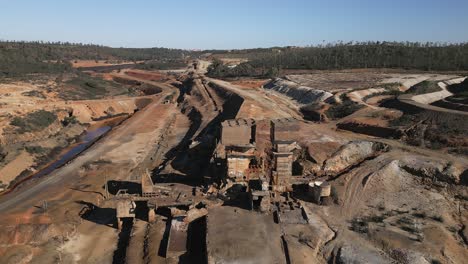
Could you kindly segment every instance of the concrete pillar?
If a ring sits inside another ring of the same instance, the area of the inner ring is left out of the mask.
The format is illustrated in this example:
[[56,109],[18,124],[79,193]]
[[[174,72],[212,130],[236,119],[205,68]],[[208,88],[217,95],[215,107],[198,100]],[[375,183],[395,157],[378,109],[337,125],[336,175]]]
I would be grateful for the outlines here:
[[148,222],[153,223],[156,221],[156,216],[155,209],[153,208],[149,208],[148,215]]

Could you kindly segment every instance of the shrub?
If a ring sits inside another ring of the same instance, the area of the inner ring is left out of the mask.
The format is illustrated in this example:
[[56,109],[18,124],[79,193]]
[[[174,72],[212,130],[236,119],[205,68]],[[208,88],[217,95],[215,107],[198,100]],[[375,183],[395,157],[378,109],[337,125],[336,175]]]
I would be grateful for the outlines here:
[[23,96],[36,97],[44,99],[47,97],[40,91],[34,90],[30,91],[24,92],[22,94]]
[[368,233],[369,229],[368,228],[368,222],[365,221],[365,219],[358,218],[355,218],[351,221],[351,225],[350,230],[351,230],[358,233]]
[[424,212],[417,212],[413,213],[413,217],[414,216],[418,218],[426,218],[426,213]]
[[436,215],[429,217],[435,221],[437,221],[443,223],[444,221],[443,217],[440,215]]
[[369,221],[377,223],[382,223],[385,218],[384,216],[376,216],[378,215],[369,217]]
[[363,106],[357,103],[350,100],[346,100],[339,104],[334,105],[327,109],[325,113],[329,118],[334,119],[339,119],[348,116],[362,108]]
[[331,194],[330,194],[335,204],[339,204],[339,196],[335,186],[331,186]]
[[0,146],[0,162],[3,161],[3,160],[6,156],[7,154],[4,150],[2,146]]
[[68,126],[70,124],[74,124],[78,122],[78,121],[75,116],[71,115],[73,116],[68,116],[63,119],[62,122],[63,126]]
[[391,95],[395,97],[396,97],[404,93],[398,90],[385,90],[387,91],[379,92],[367,95],[362,98],[363,101],[367,101],[369,99],[373,97],[385,95]]
[[167,60],[161,61],[155,60],[149,61],[142,63],[136,65],[135,68],[139,69],[148,70],[162,70],[177,69],[186,67],[187,65],[183,60],[177,59],[175,60]]
[[397,261],[397,263],[408,263],[408,256],[407,252],[401,249],[393,249],[395,250],[391,250],[391,253],[390,251],[389,256],[393,259]]
[[17,127],[17,133],[24,133],[28,132],[39,131],[47,127],[53,123],[57,118],[55,113],[43,110],[39,110],[28,114],[24,117],[15,117],[9,124]]
[[400,228],[403,230],[413,234],[417,234],[418,232],[418,230],[413,226],[401,226]]
[[423,81],[423,82],[416,84],[406,91],[406,93],[413,94],[423,94],[441,91],[442,89],[438,86],[438,82],[432,81]]
[[26,146],[25,149],[28,153],[35,154],[37,154],[44,153],[47,149],[40,146]]
[[360,233],[368,233],[369,231],[369,223],[381,223],[385,220],[385,216],[379,216],[376,215],[372,216],[367,216],[363,217],[355,218],[351,221],[351,226],[349,229],[355,232]]
[[124,86],[116,82],[108,81],[101,79],[96,78],[85,74],[79,74],[79,75],[69,80],[64,83],[63,91],[59,95],[62,99],[69,100],[96,99],[102,98],[109,94],[119,94],[128,93],[128,89]]

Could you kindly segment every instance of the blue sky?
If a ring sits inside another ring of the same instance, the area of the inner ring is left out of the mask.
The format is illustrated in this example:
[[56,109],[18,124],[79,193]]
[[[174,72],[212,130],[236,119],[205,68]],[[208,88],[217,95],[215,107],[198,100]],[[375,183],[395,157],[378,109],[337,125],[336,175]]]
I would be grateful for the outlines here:
[[193,49],[219,49],[264,47],[294,45],[302,46],[342,40],[347,41],[378,40],[463,42],[468,40],[468,0],[385,0],[259,0],[164,0],[145,1],[141,0],[126,1],[93,0],[0,0],[0,40],[29,40],[64,41],[101,44],[117,47],[163,47]]

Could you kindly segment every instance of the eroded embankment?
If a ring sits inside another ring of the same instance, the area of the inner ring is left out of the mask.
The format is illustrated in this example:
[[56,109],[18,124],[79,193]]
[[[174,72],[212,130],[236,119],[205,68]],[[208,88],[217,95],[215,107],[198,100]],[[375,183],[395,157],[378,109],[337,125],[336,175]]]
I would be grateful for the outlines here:
[[34,178],[39,178],[47,175],[51,173],[55,170],[65,165],[71,161],[91,146],[101,138],[105,136],[112,128],[109,126],[103,126],[95,129],[86,131],[80,138],[78,142],[72,146],[63,150],[60,154],[48,156],[51,157],[57,156],[54,161],[49,162],[36,172],[29,175],[23,172],[11,182],[9,187],[7,191],[1,194],[5,194],[9,193],[27,181]]
[[277,78],[272,81],[264,85],[264,88],[278,92],[287,96],[299,103],[301,105],[305,105],[324,101],[334,95],[326,91],[305,86],[300,85],[294,82],[286,80],[279,78]]
[[[217,99],[223,102],[221,109],[212,117],[213,109],[209,105],[207,108],[203,108],[198,100],[206,100],[207,98],[195,95],[198,91],[194,90],[194,83],[189,81],[183,86],[179,87],[180,91],[180,95],[177,101],[181,112],[189,117],[190,122],[190,126],[187,132],[178,145],[173,148],[166,153],[164,162],[153,171],[154,179],[155,183],[167,182],[174,183],[174,182],[192,185],[201,185],[205,184],[205,170],[209,169],[209,163],[216,145],[216,138],[220,137],[218,128],[223,120],[235,118],[244,100],[238,95],[216,86],[207,86],[208,92],[217,97]],[[185,261],[189,260],[198,263],[206,263],[206,219],[204,217],[190,223],[188,227],[187,254],[183,255],[180,260]],[[136,250],[128,248],[132,245],[133,236],[127,236],[135,231],[124,229],[120,233],[117,249],[114,254],[114,263],[121,263],[122,259],[128,258],[128,252],[132,252]],[[162,256],[166,257],[167,244],[170,236],[170,220],[162,236],[162,240],[157,242],[159,246],[158,256]],[[168,164],[174,169],[183,174],[178,177],[171,177],[172,175],[165,174],[165,169]],[[155,246],[152,241],[145,240],[145,247],[150,248]],[[146,260],[152,259],[151,254],[143,254]],[[206,123],[204,119],[213,117]],[[192,144],[195,140],[198,144],[194,146]],[[202,132],[197,134],[197,130]]]
[[[192,80],[187,80],[184,86],[179,87],[180,91],[180,95],[177,100],[181,113],[189,117],[190,122],[190,126],[187,132],[178,145],[169,150],[166,154],[163,163],[153,171],[153,175],[159,175],[169,163],[174,168],[188,175],[185,179],[193,183],[202,184],[200,176],[201,170],[206,169],[206,164],[208,164],[214,150],[216,139],[220,137],[218,128],[221,122],[227,119],[235,118],[243,102],[242,98],[236,94],[230,92],[216,86],[207,86],[206,89],[224,103],[218,111],[214,111],[213,104],[201,104],[200,102],[208,99],[198,94],[199,87],[195,88],[195,84]],[[156,179],[156,181],[165,181],[169,179]],[[194,147],[190,147],[193,142],[197,143]]]
[[463,112],[465,111],[465,107],[449,101],[445,101],[445,98],[455,95],[447,89],[449,88],[447,87],[459,84],[463,82],[464,83],[465,78],[457,78],[437,83],[441,90],[435,92],[416,95],[408,94],[403,95],[398,97],[398,101],[400,101],[400,104],[396,104],[396,106],[403,106],[402,112],[406,108],[417,108],[417,109],[435,112],[441,112],[450,114],[455,115],[468,116],[468,112]]
[[73,102],[65,105],[66,108],[72,108],[72,114],[76,116],[77,120],[83,123],[88,123],[100,119],[100,118],[112,116],[120,114],[131,114],[135,112],[144,108],[154,100],[152,97],[148,96],[148,97],[127,98],[121,99],[116,99],[89,101],[83,101]]
[[459,111],[466,112],[468,112],[468,102],[458,103],[457,100],[453,100],[453,99],[449,97],[432,103],[430,104],[437,107]]

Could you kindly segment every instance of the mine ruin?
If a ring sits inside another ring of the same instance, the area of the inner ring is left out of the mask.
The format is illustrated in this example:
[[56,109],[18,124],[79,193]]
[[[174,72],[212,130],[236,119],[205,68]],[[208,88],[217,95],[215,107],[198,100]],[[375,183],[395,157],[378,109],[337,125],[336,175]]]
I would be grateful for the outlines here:
[[[318,52],[343,49],[346,45],[317,48],[281,48],[270,50],[194,51],[163,49],[118,49],[96,46],[77,46],[0,42],[0,56],[11,49],[20,51],[12,55],[30,54],[30,46],[70,53],[72,57],[95,52],[107,54],[108,58],[50,62],[48,57],[36,62],[40,70],[52,70],[62,66],[64,71],[2,77],[4,70],[0,70],[0,257],[0,263],[197,263],[206,264],[233,263],[422,263],[464,263],[468,257],[468,161],[466,157],[468,146],[466,114],[468,80],[466,71],[431,72],[402,69],[303,69],[311,63],[299,64],[300,68],[264,68],[257,58],[265,58],[280,63],[302,58],[301,52]],[[436,54],[447,47],[420,47]],[[420,49],[401,44],[397,49],[416,51]],[[393,46],[378,44],[378,48],[392,50]],[[348,54],[367,45],[352,46]]]

